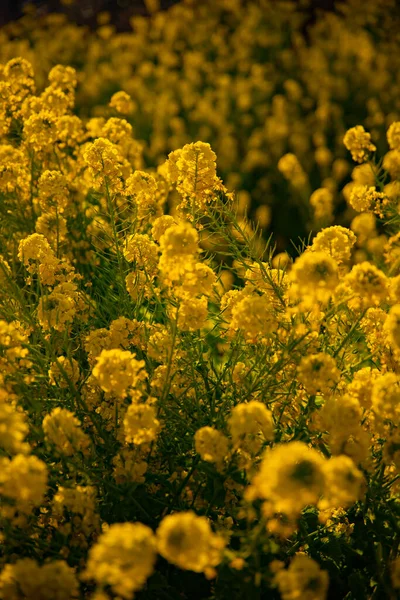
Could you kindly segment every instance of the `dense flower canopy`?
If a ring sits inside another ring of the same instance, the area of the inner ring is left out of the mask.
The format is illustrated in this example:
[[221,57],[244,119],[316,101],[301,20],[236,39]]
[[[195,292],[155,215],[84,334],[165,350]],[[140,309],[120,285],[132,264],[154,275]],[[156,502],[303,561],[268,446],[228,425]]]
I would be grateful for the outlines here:
[[[80,69],[54,61],[44,83],[41,60],[49,33],[42,24],[31,47],[25,47],[4,30],[0,54],[14,54],[0,68],[0,600],[226,599],[394,598],[400,588],[400,564],[398,552],[400,441],[400,217],[399,121],[394,89],[388,89],[379,108],[372,102],[364,119],[346,125],[347,67],[354,58],[357,80],[367,89],[384,83],[394,67],[383,60],[391,45],[377,38],[377,55],[363,20],[342,33],[341,51],[323,38],[326,24],[332,24],[331,41],[345,18],[332,15],[316,25],[310,47],[297,40],[302,82],[286,77],[281,93],[266,60],[255,61],[253,51],[281,49],[275,60],[292,69],[296,54],[284,43],[286,23],[295,29],[297,14],[290,3],[259,3],[273,15],[268,43],[263,42],[266,15],[252,1],[245,15],[240,0],[220,0],[210,13],[188,1],[171,9],[177,20],[173,27],[166,12],[135,20],[132,34],[115,34],[107,24],[85,38],[79,28],[56,16],[46,18],[78,44],[65,54],[90,50]],[[277,183],[309,208],[314,231],[297,249],[281,252],[244,213],[247,184],[257,200]],[[208,28],[194,27],[190,50],[178,53],[179,41],[188,40],[191,25],[199,18],[216,26],[209,47],[218,49],[213,70],[203,51]],[[236,23],[235,55],[225,51],[221,15]],[[246,133],[243,150],[235,154],[230,143],[239,124]],[[317,86],[314,79],[330,72],[324,58],[336,52],[332,78]],[[335,225],[335,204],[342,193],[345,218]],[[302,121],[309,98],[316,102],[317,110]],[[185,56],[182,78],[177,76],[176,56]],[[234,86],[235,119],[226,107]],[[128,46],[133,65],[120,60]],[[17,31],[32,22],[29,16],[15,26]],[[63,51],[53,39],[50,55]],[[139,132],[152,122],[148,140]],[[337,139],[329,141],[333,116]],[[150,36],[153,42],[144,48],[139,43]],[[195,94],[205,88],[203,103]]]

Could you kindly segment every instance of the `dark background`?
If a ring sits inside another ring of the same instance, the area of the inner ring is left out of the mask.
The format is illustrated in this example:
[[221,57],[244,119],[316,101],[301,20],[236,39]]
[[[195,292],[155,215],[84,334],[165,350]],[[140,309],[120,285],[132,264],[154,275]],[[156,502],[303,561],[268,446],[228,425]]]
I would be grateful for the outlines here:
[[[0,0],[0,26],[17,19],[23,14],[23,7],[27,4],[34,4],[39,10],[43,14],[50,12],[63,12],[69,15],[73,21],[95,27],[96,25],[96,17],[99,12],[107,11],[110,13],[112,22],[120,32],[129,29],[129,17],[135,14],[147,15],[147,11],[143,0],[77,0],[70,6],[64,6],[60,0],[32,0],[28,2],[25,0]],[[304,8],[308,16],[306,25],[313,22],[317,9],[328,10],[334,10],[334,0],[309,0],[308,7]],[[160,0],[161,9],[166,9],[180,0]],[[292,0],[297,4],[297,0]]]

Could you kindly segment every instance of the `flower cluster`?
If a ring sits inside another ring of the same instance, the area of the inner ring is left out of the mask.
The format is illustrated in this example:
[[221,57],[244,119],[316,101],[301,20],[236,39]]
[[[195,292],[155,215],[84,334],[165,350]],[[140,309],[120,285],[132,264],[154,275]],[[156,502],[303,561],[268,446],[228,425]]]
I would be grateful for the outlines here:
[[[51,70],[45,90],[37,94],[33,69],[26,59],[13,59],[0,68],[0,96],[7,122],[0,139],[0,279],[2,287],[0,298],[0,599],[107,600],[168,597],[259,598],[305,599],[395,597],[400,581],[396,526],[400,512],[400,259],[399,176],[392,153],[399,152],[399,122],[392,119],[387,131],[387,161],[379,159],[374,135],[359,125],[344,135],[343,154],[349,149],[357,164],[342,191],[351,217],[350,227],[333,224],[334,188],[327,182],[312,193],[312,168],[282,147],[276,177],[283,175],[287,190],[305,195],[323,226],[296,251],[279,252],[238,209],[247,197],[228,192],[218,175],[217,155],[208,143],[186,140],[161,160],[160,149],[151,152],[160,159],[156,169],[144,166],[149,155],[125,116],[139,115],[143,105],[125,92],[115,92],[109,106],[121,116],[82,118],[73,113],[77,72],[60,64]],[[199,54],[187,53],[188,78],[206,77]],[[247,77],[237,87],[238,106],[248,118]],[[243,14],[240,1],[219,2],[234,19]],[[290,97],[303,97],[294,80],[283,88]],[[165,77],[174,55],[159,54]],[[152,65],[141,61],[142,76],[153,78]],[[176,8],[184,14],[196,11],[190,2]],[[276,114],[284,112],[283,98],[274,100]],[[275,121],[263,115],[266,136]],[[321,104],[318,119],[323,120],[329,105]],[[178,112],[168,116],[179,132]],[[192,97],[191,111],[205,111]],[[327,152],[318,152],[318,164],[325,164]],[[253,136],[252,157],[261,148]],[[135,28],[145,28],[148,21],[138,19]],[[163,27],[163,12],[153,22]],[[190,89],[182,88],[182,95],[190,99]]]

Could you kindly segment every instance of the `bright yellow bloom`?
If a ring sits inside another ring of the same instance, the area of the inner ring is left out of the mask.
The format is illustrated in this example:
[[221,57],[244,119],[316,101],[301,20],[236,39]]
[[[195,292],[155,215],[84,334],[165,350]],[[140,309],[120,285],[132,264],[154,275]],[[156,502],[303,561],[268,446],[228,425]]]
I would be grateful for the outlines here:
[[343,142],[346,148],[351,152],[352,158],[355,162],[363,163],[368,159],[369,154],[376,151],[375,145],[371,143],[371,135],[367,132],[364,129],[360,124],[347,131],[343,139]]
[[240,331],[247,343],[258,343],[256,342],[266,343],[271,334],[278,328],[278,322],[274,310],[270,295],[266,294],[260,295],[252,294],[247,295],[233,306],[232,311],[232,318],[230,324],[230,328],[233,332]]
[[30,513],[32,509],[41,505],[47,490],[48,472],[46,464],[35,456],[27,456],[24,454],[18,454],[11,459],[4,457],[0,458],[0,494],[10,499],[14,500],[16,508],[20,511],[26,513]]
[[182,206],[191,203],[195,206],[204,210],[207,204],[212,201],[214,189],[218,186],[219,182],[216,173],[216,156],[208,143],[198,142],[187,144],[180,150],[170,153],[167,164],[169,180],[177,185],[177,189],[183,198]]
[[338,283],[338,268],[337,264],[330,255],[324,252],[316,251],[317,252],[306,251],[296,259],[288,277],[296,285],[293,291],[297,291],[301,295],[309,295],[315,299],[323,301],[328,299],[334,290]]
[[125,91],[120,91],[113,94],[109,103],[109,106],[113,108],[118,112],[124,115],[129,115],[133,113],[135,108],[135,104],[131,98]]
[[58,86],[62,88],[72,88],[76,87],[77,83],[77,77],[76,70],[72,67],[59,64],[53,67],[49,73],[48,78],[50,83]]
[[152,227],[151,232],[153,239],[159,242],[161,238],[168,228],[174,225],[178,225],[174,217],[170,215],[162,215],[154,220]]
[[379,373],[378,369],[373,369],[369,367],[365,367],[354,373],[352,381],[347,387],[347,392],[352,396],[356,397],[362,407],[365,409],[371,408],[372,396],[372,387],[375,380]]
[[37,114],[33,114],[24,122],[24,137],[27,143],[38,151],[50,152],[54,146],[57,138],[57,133],[56,118],[54,114],[47,110],[43,110]]
[[388,280],[385,274],[372,263],[366,261],[354,266],[350,272],[344,278],[344,283],[349,286],[354,294],[359,297],[364,306],[372,306],[377,305],[388,297]]
[[374,186],[360,185],[356,185],[352,190],[349,200],[350,206],[359,212],[365,212],[372,211],[379,215],[381,214],[382,208],[387,202],[386,198],[386,194],[382,192],[378,192]]
[[321,392],[325,392],[331,389],[339,382],[340,372],[337,367],[335,359],[329,355],[321,352],[322,353],[313,354],[303,357],[300,362],[297,372],[299,382],[303,385],[308,393],[312,395]]
[[177,513],[164,517],[156,532],[158,552],[171,563],[182,569],[194,571],[200,573],[211,567],[217,566],[222,561],[222,551],[225,545],[223,538],[213,533],[207,518],[198,516],[191,511]]
[[143,369],[145,364],[143,360],[139,361],[135,358],[135,354],[129,351],[125,351],[118,349],[103,350],[98,358],[95,366],[93,369],[93,374],[100,386],[105,392],[112,393],[118,397],[124,398],[127,396],[130,389],[134,389],[147,375]]
[[124,253],[125,258],[130,262],[134,262],[136,266],[146,271],[150,276],[155,273],[158,262],[158,258],[159,248],[146,234],[135,234],[127,237]]
[[40,206],[43,211],[63,213],[68,203],[68,190],[66,177],[59,171],[51,170],[45,170],[42,174],[39,180],[39,202]]
[[29,431],[29,427],[27,422],[26,415],[23,410],[7,401],[4,397],[0,397],[0,448],[10,454],[25,454],[29,452],[29,445],[24,441]]
[[272,414],[262,402],[254,400],[247,403],[242,403],[233,408],[230,416],[228,422],[229,429],[231,434],[234,447],[250,451],[255,454],[259,451],[264,443],[268,441],[272,441],[274,437],[274,424]]
[[195,439],[195,446],[196,452],[200,455],[202,459],[208,462],[222,463],[228,452],[228,440],[221,432],[211,427],[206,426],[201,428],[196,431],[194,439]]
[[266,450],[259,471],[253,479],[252,486],[255,496],[271,501],[275,507],[275,511],[284,513],[288,515],[298,515],[304,507],[311,504],[316,504],[323,492],[325,478],[323,469],[325,460],[316,450],[308,447],[304,442],[294,441],[286,444],[281,444]]
[[388,333],[388,338],[393,348],[400,351],[400,304],[395,304],[390,310],[384,324],[384,330]]
[[113,592],[126,600],[130,600],[134,597],[134,593],[142,588],[153,571],[156,558],[156,544],[154,534],[150,528],[140,523],[112,524],[99,538],[90,550],[84,578],[90,580],[94,580],[99,587],[110,586]]
[[121,177],[122,173],[120,168],[121,156],[117,146],[105,138],[100,137],[93,142],[94,143],[88,145],[84,153],[84,158],[91,170],[94,176],[107,177],[112,180]]
[[199,238],[197,230],[189,223],[185,222],[182,222],[177,224],[173,224],[166,229],[160,240],[160,246],[163,256],[174,259],[181,257],[190,257],[196,255],[198,252],[198,242]]
[[204,327],[208,313],[208,302],[206,296],[198,298],[185,297],[180,301],[178,309],[178,322],[177,320],[178,328],[182,331],[195,331]]
[[400,121],[397,121],[392,123],[389,127],[387,131],[387,138],[389,145],[389,147],[393,150],[400,150]]
[[372,390],[372,408],[377,416],[384,420],[389,419],[397,423],[400,412],[400,379],[395,373],[390,372],[384,373],[375,379]]
[[350,259],[352,247],[353,247],[356,241],[356,237],[352,231],[346,228],[339,226],[334,226],[330,227],[327,227],[317,234],[312,243],[311,249],[319,252],[323,252],[329,255],[339,264],[346,262]]
[[53,252],[46,238],[42,235],[35,233],[25,238],[19,243],[18,254],[18,259],[27,267],[30,272],[35,272],[37,268],[37,261],[41,262],[46,260],[46,257],[51,256]]
[[134,402],[128,407],[123,421],[124,425],[125,438],[128,443],[133,443],[137,445],[148,443],[156,439],[160,429],[160,423],[156,416],[156,410],[154,406],[150,404],[138,403]]
[[325,462],[323,470],[325,477],[325,482],[324,495],[319,504],[319,509],[346,507],[350,506],[361,499],[362,491],[362,487],[365,482],[362,472],[356,466],[351,458],[343,455],[334,456]]
[[37,311],[38,321],[44,330],[50,330],[53,328],[58,331],[64,331],[71,324],[75,317],[77,309],[75,298],[68,294],[61,291],[54,290],[54,291],[40,299]]

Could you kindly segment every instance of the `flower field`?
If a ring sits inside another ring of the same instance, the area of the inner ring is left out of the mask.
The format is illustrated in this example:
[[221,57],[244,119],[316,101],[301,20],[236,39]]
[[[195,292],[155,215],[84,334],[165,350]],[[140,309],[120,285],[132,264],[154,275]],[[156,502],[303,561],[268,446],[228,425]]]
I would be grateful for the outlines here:
[[96,31],[77,25],[58,13],[39,17],[29,7],[25,16],[0,31],[0,600],[396,600],[400,592],[400,14],[392,0],[343,3],[334,12],[322,13],[306,28],[302,3],[262,0],[181,1],[164,12],[147,0],[148,16],[133,16],[129,32],[116,32],[106,14],[100,14]]

